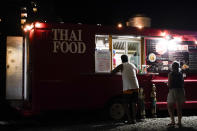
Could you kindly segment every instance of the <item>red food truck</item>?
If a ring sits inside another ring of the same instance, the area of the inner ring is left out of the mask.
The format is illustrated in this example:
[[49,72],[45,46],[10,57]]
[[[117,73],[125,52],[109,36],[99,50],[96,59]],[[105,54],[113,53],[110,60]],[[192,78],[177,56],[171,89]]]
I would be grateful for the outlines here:
[[167,75],[170,70],[172,62],[175,60],[181,62],[181,67],[184,73],[186,95],[187,101],[183,108],[197,108],[197,90],[196,86],[197,80],[197,32],[176,30],[153,29],[149,28],[139,29],[131,27],[127,27],[119,28],[111,26],[98,26],[79,24],[59,24],[40,23],[36,22],[26,28],[24,37],[7,37],[7,61],[6,90],[6,99],[10,101],[11,105],[21,110],[24,114],[29,112],[34,113],[51,110],[65,110],[98,109],[108,107],[110,116],[114,119],[120,119],[125,115],[121,101],[122,87],[122,79],[120,74],[110,76],[110,72],[113,68],[121,63],[120,56],[127,53],[130,62],[134,63],[139,70],[137,75],[139,82],[140,88],[144,89],[145,99],[145,105],[146,109],[151,109],[151,94],[154,84],[156,88],[157,109],[166,109],[166,102],[168,90],[167,83]]

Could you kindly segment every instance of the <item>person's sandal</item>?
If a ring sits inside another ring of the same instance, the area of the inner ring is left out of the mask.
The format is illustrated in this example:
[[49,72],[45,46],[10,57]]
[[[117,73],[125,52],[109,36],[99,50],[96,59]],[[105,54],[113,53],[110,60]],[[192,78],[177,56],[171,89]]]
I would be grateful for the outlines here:
[[169,126],[175,126],[175,124],[176,123],[172,122],[167,125]]
[[125,124],[136,124],[136,120],[127,120],[129,121],[124,121]]
[[183,126],[182,125],[181,123],[177,123],[177,124],[179,128]]

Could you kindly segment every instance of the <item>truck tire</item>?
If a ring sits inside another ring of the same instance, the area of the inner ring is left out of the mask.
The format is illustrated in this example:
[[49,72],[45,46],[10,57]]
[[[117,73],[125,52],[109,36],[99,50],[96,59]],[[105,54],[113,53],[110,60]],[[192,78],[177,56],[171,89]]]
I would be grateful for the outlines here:
[[116,120],[122,120],[124,118],[125,114],[125,112],[122,100],[120,99],[115,99],[110,103],[109,108],[109,115],[111,119]]

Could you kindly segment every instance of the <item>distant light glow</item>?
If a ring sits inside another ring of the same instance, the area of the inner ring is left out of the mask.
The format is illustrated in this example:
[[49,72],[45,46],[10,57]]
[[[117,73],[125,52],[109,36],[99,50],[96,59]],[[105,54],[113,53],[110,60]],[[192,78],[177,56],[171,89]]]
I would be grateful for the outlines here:
[[123,26],[122,23],[118,23],[117,27],[120,28],[124,27]]
[[142,15],[140,16],[135,15],[137,16],[135,16],[129,20],[128,24],[126,25],[131,25],[133,27],[137,27],[135,28],[141,29],[145,27],[150,27],[151,25],[151,19],[148,17]]
[[26,7],[22,7],[21,10],[26,11],[28,9]]
[[33,12],[37,13],[35,12],[37,12],[37,8],[35,6],[33,9]]
[[138,25],[137,28],[142,29],[144,27],[142,25]]
[[41,23],[37,22],[35,24],[36,29],[37,28],[41,28]]
[[25,24],[24,31],[26,32],[31,30],[31,28],[32,30],[34,26],[32,25],[34,24],[28,25],[30,24],[26,25]]
[[21,24],[25,24],[26,23],[26,19],[21,19]]
[[25,18],[24,17],[26,18],[27,17],[27,13],[21,13],[21,18]]

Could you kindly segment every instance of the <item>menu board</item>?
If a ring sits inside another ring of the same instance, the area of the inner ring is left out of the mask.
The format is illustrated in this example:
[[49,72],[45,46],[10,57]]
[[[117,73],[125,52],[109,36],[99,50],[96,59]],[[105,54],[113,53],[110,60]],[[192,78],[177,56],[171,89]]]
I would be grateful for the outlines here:
[[96,50],[95,55],[95,70],[97,73],[102,72],[110,72],[111,66],[111,54],[109,50]]
[[192,41],[181,41],[177,42],[175,41],[168,41],[161,38],[151,38],[153,39],[147,38],[149,39],[145,39],[146,47],[146,63],[148,66],[147,71],[150,72],[156,73],[165,72],[169,72],[170,69],[171,71],[171,64],[174,62],[172,61],[177,61],[179,62],[182,69],[182,70],[189,71],[197,71],[197,45]]
[[190,46],[189,49],[189,69],[192,70],[197,70],[197,46]]

